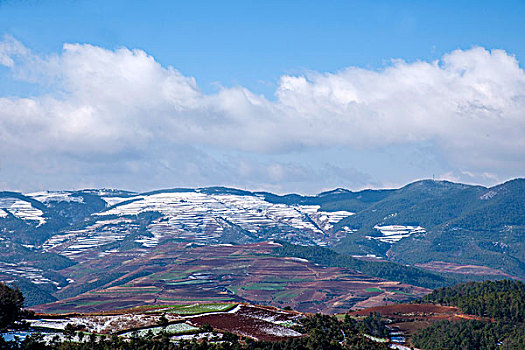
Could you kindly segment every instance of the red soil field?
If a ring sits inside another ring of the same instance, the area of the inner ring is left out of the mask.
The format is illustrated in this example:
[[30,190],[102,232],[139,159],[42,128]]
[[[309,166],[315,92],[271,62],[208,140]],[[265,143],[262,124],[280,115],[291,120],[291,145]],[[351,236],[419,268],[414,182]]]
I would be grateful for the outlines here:
[[192,318],[190,322],[197,326],[208,324],[217,329],[224,332],[230,332],[259,340],[270,341],[276,341],[294,337],[303,336],[285,327],[275,324],[274,321],[292,321],[298,316],[293,313],[286,313],[273,311],[252,306],[241,305],[239,311],[235,313],[222,313],[205,315]]

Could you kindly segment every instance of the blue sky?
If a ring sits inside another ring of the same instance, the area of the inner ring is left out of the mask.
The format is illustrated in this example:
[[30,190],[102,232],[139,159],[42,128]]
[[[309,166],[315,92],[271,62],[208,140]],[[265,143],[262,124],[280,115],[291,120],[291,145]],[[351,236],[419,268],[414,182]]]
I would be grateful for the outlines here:
[[480,46],[492,49],[499,48],[515,55],[521,63],[525,54],[525,1],[241,1],[85,1],[40,1],[34,0],[12,1],[0,1],[0,32],[8,33],[35,51],[47,54],[59,51],[64,43],[88,43],[108,48],[126,47],[143,49],[164,65],[172,65],[186,74],[195,77],[202,88],[213,88],[212,83],[218,82],[227,86],[242,85],[271,96],[273,89],[265,85],[274,83],[282,74],[299,73],[305,70],[334,71],[350,66],[379,68],[394,58],[409,60],[433,60],[452,50]]
[[[525,54],[525,1],[519,1],[208,1],[0,1],[0,35],[7,35],[5,51],[16,63],[0,66],[0,96],[9,99],[11,114],[3,117],[5,121],[21,110],[12,104],[27,96],[42,104],[44,97],[78,102],[77,91],[57,77],[79,78],[77,70],[64,72],[45,64],[55,59],[65,65],[64,44],[89,44],[116,56],[119,48],[145,51],[166,71],[171,67],[185,77],[192,78],[207,101],[226,89],[228,102],[235,94],[234,88],[245,89],[256,96],[262,94],[270,107],[260,114],[263,120],[274,120],[273,128],[289,128],[306,115],[295,104],[290,112],[291,96],[283,97],[283,77],[306,76],[313,90],[341,80],[351,85],[360,97],[358,110],[332,120],[329,114],[314,128],[322,128],[326,123],[335,129],[349,127],[348,134],[370,134],[369,138],[377,138],[373,123],[360,130],[361,122],[346,123],[356,113],[382,114],[390,106],[382,102],[369,112],[371,87],[355,84],[370,72],[381,72],[395,66],[392,60],[401,59],[408,63],[442,61],[444,57],[459,49],[465,54],[453,63],[460,67],[466,59],[472,66],[483,57],[488,61],[474,69],[481,79],[490,71],[492,87],[510,86],[514,91],[504,96],[490,96],[494,104],[483,106],[483,110],[500,109],[492,114],[494,124],[503,116],[505,128],[489,139],[502,147],[485,162],[471,162],[482,139],[463,140],[455,133],[408,130],[413,120],[396,123],[397,113],[382,123],[398,125],[404,130],[385,142],[352,141],[338,135],[335,142],[319,139],[306,130],[291,134],[289,144],[268,148],[261,145],[273,141],[258,134],[251,139],[258,144],[228,142],[235,135],[219,132],[209,135],[218,142],[203,141],[198,134],[178,142],[157,135],[135,150],[135,156],[123,155],[121,148],[112,144],[104,154],[89,150],[99,139],[86,140],[81,151],[67,151],[47,145],[34,145],[23,152],[31,155],[26,163],[0,156],[0,184],[9,189],[29,190],[46,188],[95,186],[127,187],[133,189],[220,184],[285,191],[315,192],[331,187],[361,188],[401,185],[414,179],[436,175],[448,179],[489,185],[523,174],[524,155],[500,138],[510,130],[519,141],[523,128],[523,105],[502,105],[501,101],[522,101],[521,76]],[[207,111],[198,124],[230,119],[232,113],[216,106]],[[89,163],[104,157],[126,161],[122,172],[99,163]],[[490,53],[497,48],[505,53],[505,63],[494,56],[467,54],[477,46]],[[496,81],[500,74],[495,71],[516,61],[519,68],[506,79]],[[155,132],[142,113],[135,125],[149,135]],[[466,92],[464,100],[454,106],[473,106],[481,100]],[[274,111],[281,108],[292,114],[285,122],[275,121]],[[164,175],[146,180],[148,173],[133,168],[154,168]],[[109,115],[95,118],[102,128],[115,124]],[[248,109],[252,123],[242,122],[242,128],[257,129],[257,120]],[[21,135],[31,128],[33,118],[16,127]],[[447,94],[447,85],[442,86],[442,78],[436,78],[434,90]],[[340,75],[347,67],[361,68],[361,74]],[[43,117],[51,131],[57,115]],[[438,113],[417,117],[428,118],[425,125],[432,125]],[[99,106],[100,100],[82,103],[82,108]],[[185,106],[185,115],[203,114]],[[25,49],[25,53],[12,54],[17,44]],[[412,109],[422,114],[423,100]],[[398,68],[398,74],[422,74],[410,71]],[[468,123],[461,121],[456,127],[472,129]],[[48,143],[68,143],[59,136]],[[67,164],[71,171],[65,173],[58,164]],[[332,80],[310,77],[331,74]],[[329,110],[322,100],[314,106]],[[193,167],[207,169],[206,173],[191,171]],[[465,91],[463,81],[453,91]],[[188,135],[188,130],[178,130],[174,134]],[[14,123],[4,123],[4,133]],[[122,133],[115,137],[126,144]],[[4,153],[14,152],[4,144]],[[390,101],[397,100],[389,89]],[[476,90],[480,80],[470,87]],[[167,152],[164,147],[180,150]],[[45,166],[35,166],[44,159]],[[268,176],[255,176],[266,171]],[[294,104],[300,97],[293,95]],[[244,166],[251,170],[243,173]]]

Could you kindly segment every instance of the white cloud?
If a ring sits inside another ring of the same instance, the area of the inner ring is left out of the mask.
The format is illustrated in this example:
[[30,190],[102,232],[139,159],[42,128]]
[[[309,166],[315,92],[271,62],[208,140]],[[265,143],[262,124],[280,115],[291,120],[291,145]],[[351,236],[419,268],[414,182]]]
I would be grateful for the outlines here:
[[[399,60],[379,71],[352,67],[333,73],[310,72],[303,75],[281,77],[276,93],[276,101],[271,101],[242,87],[224,88],[213,94],[205,94],[199,88],[194,78],[185,76],[172,67],[163,67],[144,51],[125,49],[109,50],[91,45],[65,44],[61,53],[47,57],[37,56],[14,39],[7,37],[0,44],[0,64],[9,68],[15,77],[45,86],[49,93],[27,98],[0,97],[0,129],[1,151],[14,157],[24,156],[32,163],[41,157],[65,157],[86,164],[103,158],[117,162],[161,158],[167,149],[189,144],[203,149],[212,148],[256,154],[285,154],[291,151],[307,152],[311,148],[344,146],[355,150],[387,147],[393,145],[430,142],[458,174],[489,173],[484,178],[505,177],[507,172],[525,172],[525,73],[515,58],[504,51],[479,48],[451,52],[438,61],[409,63]],[[283,161],[267,165],[268,181],[277,182],[292,173],[298,177],[305,176],[294,166],[283,167]],[[252,174],[252,165],[246,163],[223,178]]]
[[26,55],[28,52],[26,48],[19,42],[13,38],[9,36],[4,36],[4,40],[0,42],[0,65],[13,68],[14,64],[14,60],[13,57],[22,56]]

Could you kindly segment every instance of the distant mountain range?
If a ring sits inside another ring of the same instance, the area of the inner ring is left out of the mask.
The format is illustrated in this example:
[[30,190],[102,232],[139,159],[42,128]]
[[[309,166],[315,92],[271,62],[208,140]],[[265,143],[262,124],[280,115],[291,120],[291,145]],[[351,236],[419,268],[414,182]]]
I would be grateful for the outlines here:
[[506,276],[525,279],[525,179],[515,179],[490,188],[442,181],[422,180],[398,189],[353,191],[338,189],[306,197],[298,194],[278,195],[266,192],[253,192],[221,187],[161,190],[145,193],[103,189],[32,193],[0,192],[0,280],[14,280],[35,285],[49,295],[68,285],[67,277],[56,271],[77,263],[130,248],[148,251],[167,242],[187,242],[197,244],[246,244],[267,241],[279,241],[306,246],[324,246],[344,255],[350,255],[366,260],[388,260],[435,271]]

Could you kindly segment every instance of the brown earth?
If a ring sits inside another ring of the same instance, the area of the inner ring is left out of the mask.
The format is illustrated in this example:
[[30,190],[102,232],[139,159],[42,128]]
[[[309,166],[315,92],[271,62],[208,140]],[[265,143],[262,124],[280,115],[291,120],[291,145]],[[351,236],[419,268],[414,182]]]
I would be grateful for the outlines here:
[[298,334],[290,337],[290,330],[283,326],[278,325],[272,322],[279,321],[292,321],[297,318],[297,314],[293,313],[279,312],[252,306],[242,305],[237,313],[229,313],[211,314],[195,317],[191,319],[190,323],[196,326],[201,326],[208,324],[214,328],[222,332],[229,332],[252,338],[257,340],[270,341],[278,341],[292,337],[303,336]]
[[456,307],[431,304],[394,304],[394,305],[370,307],[366,309],[348,312],[350,315],[359,316],[366,316],[371,312],[376,312],[385,317],[405,317],[424,316],[426,317],[434,315],[452,315],[461,314],[460,310]]

